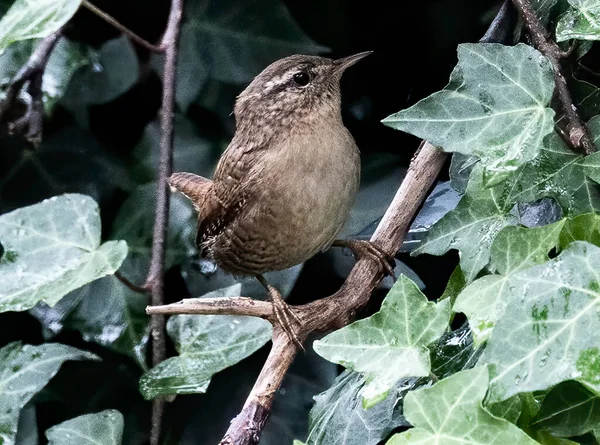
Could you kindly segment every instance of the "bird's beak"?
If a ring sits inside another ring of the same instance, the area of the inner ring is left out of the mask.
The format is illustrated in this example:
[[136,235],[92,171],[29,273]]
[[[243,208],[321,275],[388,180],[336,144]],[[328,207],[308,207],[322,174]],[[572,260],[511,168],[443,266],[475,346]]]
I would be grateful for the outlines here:
[[358,62],[360,60],[373,53],[373,51],[366,51],[357,54],[338,59],[334,61],[334,73],[339,73],[341,74],[344,70]]

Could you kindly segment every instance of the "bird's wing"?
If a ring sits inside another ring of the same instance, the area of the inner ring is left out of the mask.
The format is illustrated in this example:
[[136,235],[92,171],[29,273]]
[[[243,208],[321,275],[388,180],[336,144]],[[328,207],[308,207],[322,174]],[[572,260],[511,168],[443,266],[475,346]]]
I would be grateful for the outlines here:
[[169,184],[190,199],[198,212],[198,230],[196,240],[201,256],[207,255],[203,244],[218,234],[232,221],[244,206],[247,199],[252,193],[251,187],[248,186],[251,170],[262,150],[258,146],[241,145],[234,139],[222,156],[218,164],[212,181],[200,176],[189,173],[174,173],[169,180]]

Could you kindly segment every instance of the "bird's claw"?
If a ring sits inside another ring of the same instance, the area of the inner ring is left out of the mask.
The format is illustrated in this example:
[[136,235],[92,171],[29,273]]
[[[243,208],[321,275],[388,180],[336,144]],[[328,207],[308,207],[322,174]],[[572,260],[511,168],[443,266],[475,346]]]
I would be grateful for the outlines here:
[[359,258],[366,258],[377,262],[381,270],[397,280],[392,264],[395,264],[394,257],[372,242],[364,240],[336,240],[332,246],[347,247]]
[[279,324],[283,330],[299,349],[305,351],[305,349],[298,337],[292,325],[291,318],[298,324],[302,324],[301,320],[283,299],[278,291],[273,287],[269,287],[269,293],[273,306],[274,314]]

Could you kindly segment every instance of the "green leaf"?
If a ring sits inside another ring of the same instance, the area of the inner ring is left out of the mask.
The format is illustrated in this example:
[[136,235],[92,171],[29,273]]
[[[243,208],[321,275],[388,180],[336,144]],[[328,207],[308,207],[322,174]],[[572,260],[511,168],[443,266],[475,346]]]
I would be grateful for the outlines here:
[[563,437],[579,436],[600,427],[600,396],[593,393],[577,382],[571,381],[566,381],[554,387],[544,399],[541,408],[531,423],[531,427],[546,431],[556,436]]
[[84,415],[68,420],[52,427],[46,431],[46,435],[49,445],[121,445],[122,441],[124,426],[124,420],[123,416],[119,411],[113,410],[107,410],[97,413]]
[[523,402],[520,395],[516,395],[502,402],[486,406],[486,409],[492,414],[497,417],[505,419],[516,425],[522,413],[523,407]]
[[[147,296],[131,290],[114,277],[105,277],[71,293],[52,308],[41,304],[32,309],[33,315],[44,325],[46,338],[50,338],[65,329],[78,330],[86,341],[91,341],[134,358],[141,367],[146,370],[146,348],[149,332],[149,319],[145,312],[145,308],[148,303]],[[139,187],[133,191],[122,205],[113,224],[112,237],[125,240],[129,248],[129,254],[120,268],[120,273],[134,283],[143,284],[149,269],[151,251],[156,183],[150,183]],[[195,213],[187,199],[180,195],[173,195],[170,204],[170,214],[167,239],[166,260],[167,267],[179,264],[195,252],[194,239],[196,223]]]
[[0,444],[5,445],[13,445],[15,439],[20,411],[35,394],[40,391],[57,372],[64,362],[70,360],[94,360],[98,358],[94,355],[65,345],[48,343],[39,346],[23,345],[19,342],[14,342],[0,349]]
[[587,121],[600,113],[600,88],[598,88],[593,84],[574,78],[569,84],[570,89],[581,118]]
[[558,42],[574,39],[587,40],[600,40],[600,2],[597,0],[567,0],[572,7],[560,17],[556,27],[556,38]]
[[45,329],[44,336],[48,340],[66,329],[78,330],[85,341],[90,341],[131,357],[138,363],[143,370],[147,370],[146,363],[146,347],[149,335],[149,319],[145,312],[148,301],[147,295],[132,291],[122,283],[114,275],[100,279],[70,293],[52,308],[41,302],[30,311],[40,322]]
[[97,279],[115,272],[119,267],[127,255],[127,244],[122,241],[110,241],[100,245],[100,215],[96,202],[88,196],[75,194],[64,194],[0,216],[0,239],[5,249],[16,259],[12,262],[0,264],[0,312],[11,311],[21,311],[31,308],[41,300],[52,306],[69,292]]
[[565,223],[565,219],[552,224],[536,228],[516,227],[518,226],[507,227],[501,230],[496,237],[492,245],[489,269],[498,273],[505,275],[536,265],[543,263],[548,260],[548,252],[558,244],[559,235]]
[[497,187],[485,188],[483,182],[481,168],[477,168],[473,173],[465,195],[455,209],[446,214],[440,221],[433,226],[419,247],[415,250],[414,254],[426,253],[440,256],[452,248],[461,251],[460,265],[467,283],[471,282],[482,268],[488,264],[491,245],[497,233],[506,226],[517,223],[517,218],[509,213],[513,205],[510,201],[506,201],[506,194],[502,185]]
[[[152,245],[152,235],[157,183],[149,183],[136,188],[122,205],[113,224],[115,228],[111,237],[126,240],[130,253],[122,268],[122,273],[135,282],[140,282],[144,280],[149,268]],[[181,263],[196,252],[195,242],[194,242],[197,224],[197,216],[189,200],[180,194],[172,194],[170,202],[170,213],[167,237],[167,246],[165,251],[167,268]]]
[[548,260],[548,253],[558,244],[559,236],[566,220],[562,220],[556,223],[536,228],[516,227],[506,227],[499,232],[492,245],[489,269],[502,275],[488,275],[478,279],[465,288],[458,296],[453,307],[454,311],[464,313],[468,318],[476,346],[478,346],[487,340],[498,321],[504,313],[509,301],[502,297],[505,288],[509,285],[511,278],[510,274],[544,262]]
[[81,0],[38,0],[34,1],[24,0],[17,0],[0,20],[0,53],[4,50],[12,43],[21,40],[36,38],[43,38],[59,30],[66,22],[70,20],[80,6]]
[[336,380],[333,386],[326,391],[314,397],[315,404],[309,415],[309,433],[305,445],[375,445],[387,437],[394,428],[407,425],[402,416],[401,407],[398,402],[414,385],[414,379],[412,384],[408,384],[403,380],[400,384],[394,385],[390,391],[390,396],[380,403],[368,409],[364,408],[360,402],[360,397],[367,380],[366,375],[356,372],[344,371]]
[[536,157],[541,147],[543,138],[552,131],[554,113],[549,107],[554,88],[553,74],[549,61],[532,47],[522,44],[512,47],[495,44],[459,44],[458,51],[459,63],[451,75],[449,84],[445,89],[432,95],[406,110],[401,111],[384,119],[383,123],[399,130],[405,131],[427,140],[446,151],[477,156],[485,167],[484,179],[487,185],[499,183],[520,166]]
[[[586,171],[599,161],[593,154],[590,161],[570,150],[555,132],[545,138],[540,155],[531,162],[523,166],[511,179],[510,184],[507,188],[507,201],[512,202],[528,202],[547,197],[554,198],[561,206],[565,215],[570,216],[593,211],[600,211],[600,195],[597,185],[587,177]],[[595,132],[595,125],[589,128]]]
[[[56,104],[66,92],[72,77],[79,68],[89,63],[87,55],[79,44],[74,43],[65,38],[61,38],[57,43],[50,56],[43,73],[42,88],[44,105],[46,113],[52,113]],[[38,42],[29,40],[13,44],[0,56],[0,84],[5,84],[9,82],[27,61]]]
[[558,2],[558,0],[532,0],[531,4],[541,21],[545,24],[547,23],[554,8]]
[[[579,163],[579,165],[583,166],[585,175],[597,183],[600,183],[600,153],[597,152],[583,158]],[[593,141],[597,149],[600,149],[600,116],[596,116],[588,122],[587,126],[592,136]]]
[[559,249],[564,250],[572,241],[585,241],[600,246],[600,215],[593,213],[587,214],[579,215],[566,221],[559,238]]
[[87,57],[90,63],[75,73],[64,97],[61,102],[75,117],[84,128],[88,126],[88,106],[102,104],[112,101],[130,89],[138,81],[140,69],[135,49],[127,37],[123,36],[108,41],[101,46],[99,50],[88,48]]
[[[255,317],[210,315],[204,316],[177,315],[170,318],[167,325],[167,330],[179,354],[177,357],[169,358],[143,375],[140,381],[140,391],[147,400],[161,395],[176,394],[188,394],[205,392],[214,374],[237,363],[252,354],[270,340],[272,335],[271,325],[266,321]],[[239,296],[241,285],[236,285],[226,289],[205,295],[206,297]]]
[[46,133],[40,147],[34,151],[24,149],[22,142],[12,143],[3,143],[8,139],[3,139],[2,150],[0,150],[0,212],[4,213],[19,207],[26,203],[34,203],[49,197],[65,193],[82,193],[90,196],[99,202],[110,199],[115,194],[132,187],[123,160],[108,152],[106,148],[101,146],[94,136],[74,124],[62,126],[60,131]]
[[487,391],[489,380],[487,367],[478,367],[471,370],[460,372],[437,383],[433,387],[414,390],[406,396],[404,407],[406,419],[415,427],[395,436],[388,441],[386,445],[423,444],[458,444],[462,443],[488,445],[534,445],[538,443],[530,438],[521,430],[506,420],[494,416],[482,407],[482,401]]
[[17,432],[15,439],[15,445],[39,445],[39,439],[37,421],[36,408],[32,401],[21,410],[19,417]]
[[[180,114],[175,114],[175,130],[173,160],[173,171],[177,172],[184,171],[208,177],[212,174],[220,153],[220,147],[200,135],[198,131],[192,124],[191,120]],[[136,179],[140,182],[157,181],[157,168],[159,160],[160,144],[160,121],[153,121],[145,129],[141,139],[134,151]],[[171,197],[179,195],[175,194]]]
[[385,299],[379,312],[368,318],[357,321],[314,342],[314,351],[328,360],[342,365],[349,369],[368,374],[368,383],[362,391],[363,405],[369,407],[385,399],[391,386],[402,377],[416,377],[430,375],[430,363],[428,345],[440,337],[447,328],[450,314],[448,300],[436,304],[428,301],[415,284],[406,277],[402,275]]
[[440,299],[441,300],[448,298],[450,302],[450,307],[454,306],[456,299],[460,293],[464,290],[467,285],[464,274],[462,270],[458,264],[452,273],[450,277],[447,285]]
[[600,265],[600,248],[584,242],[575,241],[555,259],[544,264],[527,269],[511,276],[506,286],[502,289],[499,297],[509,302],[503,317],[498,321],[479,363],[492,363],[492,378],[488,398],[490,402],[502,401],[518,393],[546,389],[565,380],[571,379],[579,381],[593,390],[600,390],[600,352],[595,336],[588,334],[600,329],[600,285],[597,271]]
[[181,56],[178,63],[178,79],[177,102],[184,111],[197,96],[208,78],[239,84],[248,82],[269,64],[280,58],[294,54],[315,54],[327,49],[312,42],[295,22],[281,0],[261,0],[250,2],[238,2],[234,0],[208,1],[192,0],[186,3],[186,15],[187,19],[182,28],[181,47]]

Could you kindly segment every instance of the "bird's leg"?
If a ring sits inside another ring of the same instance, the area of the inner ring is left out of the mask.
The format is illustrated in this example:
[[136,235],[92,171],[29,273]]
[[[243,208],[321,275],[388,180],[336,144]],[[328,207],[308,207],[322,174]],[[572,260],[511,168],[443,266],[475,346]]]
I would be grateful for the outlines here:
[[282,328],[286,333],[300,349],[304,350],[304,348],[297,336],[292,326],[291,319],[293,319],[296,323],[301,324],[302,322],[287,303],[283,299],[279,291],[274,286],[270,285],[262,275],[256,275],[258,280],[266,289],[272,302],[274,314]]
[[396,278],[392,264],[395,264],[394,257],[370,241],[350,239],[352,240],[336,240],[332,243],[331,247],[345,247],[350,249],[357,258],[366,258],[377,262],[381,270],[394,278]]

